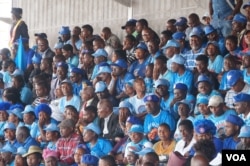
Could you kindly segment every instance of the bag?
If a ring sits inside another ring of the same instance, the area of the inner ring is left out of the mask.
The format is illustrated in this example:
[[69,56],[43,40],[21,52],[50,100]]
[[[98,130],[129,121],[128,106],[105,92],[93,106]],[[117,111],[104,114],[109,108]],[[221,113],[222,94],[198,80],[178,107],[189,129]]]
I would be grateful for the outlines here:
[[168,161],[167,166],[185,166],[186,162],[187,162],[187,158],[181,155],[178,151],[173,151],[175,152],[170,153]]

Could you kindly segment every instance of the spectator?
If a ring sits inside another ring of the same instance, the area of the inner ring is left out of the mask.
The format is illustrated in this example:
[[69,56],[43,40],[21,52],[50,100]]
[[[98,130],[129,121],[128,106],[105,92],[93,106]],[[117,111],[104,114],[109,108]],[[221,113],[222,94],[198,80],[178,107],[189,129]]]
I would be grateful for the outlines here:
[[35,108],[31,105],[26,105],[26,106],[23,112],[22,111],[23,117],[24,126],[28,127],[30,131],[30,134],[32,138],[36,138],[37,132],[39,130],[38,125],[36,121],[35,111],[34,113]]
[[22,127],[18,127],[16,131],[16,138],[18,142],[19,144],[20,142],[20,146],[25,147],[23,148],[27,149],[31,146],[40,146],[40,145],[35,139],[30,136],[30,132],[29,128],[25,126],[20,126]]
[[239,136],[237,137],[240,138],[240,142],[237,144],[236,149],[239,150],[249,150],[250,148],[249,139],[250,141],[249,137],[250,139],[250,134],[249,129],[250,131],[250,126],[244,125],[246,126],[242,126],[240,132]]
[[26,153],[22,156],[28,158],[26,159],[27,163],[28,166],[40,166],[40,165],[42,161],[42,149],[40,147],[36,146],[30,146],[28,149],[27,153]]
[[81,32],[81,28],[79,26],[75,26],[73,29],[71,37],[67,42],[67,44],[68,44],[72,45],[73,49],[73,54],[79,55],[78,54],[81,48],[82,42],[82,41],[79,36],[80,36]]
[[126,36],[125,37],[123,41],[123,47],[122,49],[126,51],[126,55],[128,64],[130,65],[136,60],[135,53],[134,54],[136,47],[136,43],[137,45],[135,37],[132,35],[128,35]]
[[46,127],[44,129],[46,135],[46,139],[47,143],[46,148],[43,149],[46,150],[56,151],[56,144],[58,140],[60,137],[60,133],[59,129],[55,123],[52,123],[50,124]]
[[127,21],[125,25],[120,28],[124,30],[125,29],[126,34],[129,35],[134,35],[132,36],[137,37],[138,34],[136,30],[136,22],[138,22],[134,19],[131,19]]
[[48,40],[44,38],[43,39],[39,39],[38,42],[38,48],[39,54],[40,54],[42,58],[53,58],[55,55],[55,53],[50,49]]
[[240,118],[243,119],[245,124],[248,125],[250,125],[249,111],[250,113],[249,107],[250,95],[246,93],[240,93],[235,96],[234,97],[234,107]]
[[89,150],[88,147],[84,144],[79,144],[76,149],[75,153],[74,154],[74,158],[75,164],[71,165],[72,166],[80,166],[81,164],[82,156],[86,154],[89,154]]
[[77,55],[73,53],[73,49],[72,45],[68,44],[66,44],[62,47],[62,51],[64,58],[65,56],[66,62],[69,66],[70,67],[78,67],[79,62],[79,58],[78,55]]
[[121,43],[119,38],[114,34],[112,33],[110,28],[109,27],[105,27],[102,29],[101,36],[104,41],[105,41],[105,45],[107,46],[111,46],[113,49],[117,49],[121,47]]
[[166,30],[168,30],[172,32],[173,33],[174,33],[178,30],[177,29],[175,25],[177,21],[176,19],[170,19],[168,20],[167,21],[166,26]]
[[99,157],[98,159],[96,156],[88,154],[86,154],[82,156],[81,161],[81,166],[83,164],[89,166],[89,165],[94,166],[98,166]]
[[58,32],[60,36],[59,39],[61,43],[62,41],[63,45],[70,41],[71,36],[70,32],[70,28],[67,26],[62,26],[59,31],[60,32]]
[[35,106],[36,106],[42,103],[46,103],[46,104],[50,103],[51,99],[49,95],[50,89],[48,88],[50,88],[48,84],[49,83],[47,83],[43,81],[41,82],[35,83],[35,87],[34,87],[36,94],[37,97],[36,98],[33,102],[32,105]]

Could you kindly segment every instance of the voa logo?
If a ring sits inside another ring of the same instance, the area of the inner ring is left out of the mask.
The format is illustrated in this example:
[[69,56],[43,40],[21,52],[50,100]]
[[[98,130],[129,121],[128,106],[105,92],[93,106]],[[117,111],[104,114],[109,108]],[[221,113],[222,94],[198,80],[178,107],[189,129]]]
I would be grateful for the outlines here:
[[237,161],[246,161],[246,158],[244,154],[226,154],[226,157],[228,161],[232,161],[230,160]]

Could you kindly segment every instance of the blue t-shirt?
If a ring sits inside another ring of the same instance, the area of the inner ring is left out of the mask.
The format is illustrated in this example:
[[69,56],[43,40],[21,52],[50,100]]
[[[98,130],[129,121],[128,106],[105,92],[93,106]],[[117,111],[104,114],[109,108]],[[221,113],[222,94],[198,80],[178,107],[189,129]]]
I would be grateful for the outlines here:
[[230,149],[235,150],[236,149],[236,145],[241,141],[235,141],[233,137],[227,137],[229,138],[225,138],[223,142],[223,149]]
[[224,60],[222,56],[221,55],[217,55],[214,60],[215,61],[211,61],[211,59],[209,59],[208,69],[211,71],[212,71],[218,74],[221,73],[223,66],[223,62]]
[[87,146],[90,150],[91,155],[93,155],[99,158],[104,157],[102,156],[108,155],[108,154],[112,149],[112,144],[110,143],[111,142],[103,138],[98,138],[96,143],[93,147],[90,143],[87,143]]
[[150,58],[145,58],[147,59],[143,59],[145,60],[140,64],[138,60],[137,60],[131,64],[131,65],[128,70],[128,71],[134,75],[135,77],[139,77],[138,76],[143,78],[145,77],[146,67],[149,63],[148,59]]
[[174,82],[173,82],[174,84],[178,83],[182,83],[187,85],[188,89],[188,92],[191,92],[193,87],[193,74],[190,70],[186,69],[184,73],[181,75],[177,74],[179,73],[174,73]]

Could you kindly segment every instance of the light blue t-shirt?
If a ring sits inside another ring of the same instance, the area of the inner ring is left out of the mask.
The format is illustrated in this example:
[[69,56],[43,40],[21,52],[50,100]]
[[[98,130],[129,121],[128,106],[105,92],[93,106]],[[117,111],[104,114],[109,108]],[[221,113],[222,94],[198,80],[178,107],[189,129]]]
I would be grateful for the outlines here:
[[208,70],[212,71],[218,74],[221,73],[223,66],[223,62],[224,60],[222,56],[221,55],[217,55],[214,60],[215,61],[211,61],[211,59],[209,59]]
[[91,155],[93,155],[99,158],[104,157],[102,156],[108,155],[108,154],[112,149],[112,143],[111,145],[110,141],[107,140],[102,138],[98,138],[96,143],[93,147],[90,143],[87,143],[87,146],[90,150]]
[[188,69],[186,69],[184,73],[181,75],[177,74],[179,73],[174,73],[174,80],[173,84],[180,83],[186,84],[188,88],[188,92],[191,92],[193,87],[193,73]]
[[65,107],[65,106],[70,105],[74,106],[77,110],[78,112],[80,111],[81,101],[80,97],[75,95],[73,95],[73,97],[69,100],[67,102],[66,96],[62,97],[59,101],[59,107],[60,111],[64,113]]

